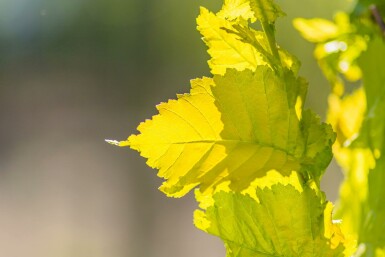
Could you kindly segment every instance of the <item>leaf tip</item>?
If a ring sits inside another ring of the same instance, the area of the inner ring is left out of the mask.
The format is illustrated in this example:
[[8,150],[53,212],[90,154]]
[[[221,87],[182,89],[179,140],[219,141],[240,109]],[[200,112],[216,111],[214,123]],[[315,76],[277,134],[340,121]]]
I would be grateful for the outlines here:
[[119,141],[115,140],[105,139],[105,142],[110,143],[108,144],[119,146]]
[[109,143],[109,144],[122,147],[126,146],[130,146],[129,145],[128,141],[120,141],[108,139],[105,139],[105,142]]

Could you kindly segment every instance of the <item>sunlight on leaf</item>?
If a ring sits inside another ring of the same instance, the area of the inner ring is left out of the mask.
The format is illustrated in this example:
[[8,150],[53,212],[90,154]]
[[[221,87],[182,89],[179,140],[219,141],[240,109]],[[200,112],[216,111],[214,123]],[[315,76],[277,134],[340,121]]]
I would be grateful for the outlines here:
[[[304,185],[301,193],[292,186],[278,183],[268,188],[258,188],[254,190],[258,201],[245,194],[221,191],[215,193],[210,201],[211,205],[201,203],[200,207],[205,206],[204,210],[197,210],[194,215],[194,222],[197,227],[221,238],[225,243],[228,256],[254,257],[259,256],[300,256],[315,257],[348,256],[354,251],[354,242],[347,241],[342,234],[337,223],[333,222],[331,218],[332,205],[325,200],[323,194],[318,194],[312,189]],[[205,201],[198,197],[198,201]]]
[[311,112],[304,112],[302,121],[298,119],[296,105],[298,97],[304,94],[305,86],[301,79],[297,79],[289,71],[284,78],[277,77],[268,67],[260,67],[254,72],[248,71],[238,72],[229,70],[225,76],[216,76],[212,79],[206,78],[194,80],[190,94],[180,95],[178,99],[158,105],[159,114],[137,127],[141,134],[132,136],[125,142],[121,142],[141,152],[142,156],[148,158],[148,165],[159,170],[158,176],[168,179],[160,189],[170,196],[180,197],[196,186],[200,184],[203,191],[229,180],[231,189],[239,191],[247,188],[254,179],[265,175],[267,171],[274,169],[287,176],[292,170],[301,171],[310,176],[319,177],[331,159],[331,145],[334,140],[334,135],[330,127],[321,123]]

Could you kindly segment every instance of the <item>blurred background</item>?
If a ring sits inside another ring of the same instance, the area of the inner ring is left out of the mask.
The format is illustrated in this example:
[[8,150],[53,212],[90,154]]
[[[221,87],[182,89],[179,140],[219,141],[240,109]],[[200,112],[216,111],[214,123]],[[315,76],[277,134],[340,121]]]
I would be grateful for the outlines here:
[[[168,199],[156,189],[162,183],[137,152],[107,145],[104,138],[125,139],[129,134],[134,133],[139,122],[156,114],[155,105],[189,89],[189,79],[209,75],[206,49],[196,29],[195,21],[200,4],[216,11],[220,5],[220,0],[197,0],[191,1],[161,0],[0,0],[0,253],[0,257],[190,257],[225,257],[221,241],[196,229],[192,223],[192,214],[196,206],[192,194],[182,199]],[[307,0],[285,1],[277,1],[288,16],[278,21],[278,42],[302,60],[301,74],[311,81],[306,105],[316,110],[324,119],[329,88],[312,57],[313,46],[302,39],[292,27],[291,20],[295,17],[332,17],[336,10],[347,10],[351,5],[345,0]],[[330,169],[326,175],[325,189],[330,200],[336,198],[341,175],[337,169]]]

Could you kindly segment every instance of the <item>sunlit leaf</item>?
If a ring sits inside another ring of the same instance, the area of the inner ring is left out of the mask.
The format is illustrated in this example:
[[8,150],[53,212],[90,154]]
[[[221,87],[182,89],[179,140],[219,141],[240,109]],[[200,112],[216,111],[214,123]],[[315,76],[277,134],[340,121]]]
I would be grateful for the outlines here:
[[240,193],[220,191],[213,195],[212,200],[198,196],[197,200],[204,203],[200,205],[204,210],[196,210],[194,217],[196,226],[205,231],[222,239],[225,243],[228,257],[250,257],[285,256],[289,257],[300,256],[314,257],[349,256],[354,248],[354,242],[347,241],[339,229],[339,225],[332,221],[331,215],[332,207],[331,203],[326,202],[323,195],[306,185],[300,188],[300,191],[290,184],[277,183],[269,187],[255,189],[255,197]]
[[296,109],[297,102],[305,96],[306,84],[302,79],[295,78],[290,71],[282,78],[276,76],[270,68],[261,66],[254,71],[229,71],[223,76],[216,76],[212,79],[206,78],[194,80],[190,94],[180,95],[178,100],[171,100],[158,106],[159,114],[137,127],[141,134],[132,136],[125,142],[121,143],[141,152],[142,156],[148,158],[148,165],[159,170],[158,176],[167,179],[160,189],[170,196],[181,196],[200,183],[202,191],[213,187],[225,181],[230,181],[232,189],[238,191],[247,188],[254,179],[264,176],[270,169],[275,169],[284,174],[289,174],[292,170],[301,171],[307,176],[320,177],[331,158],[331,145],[334,140],[334,135],[330,127],[320,123],[311,112],[302,112],[302,106]]
[[250,3],[251,8],[254,12],[256,19],[262,21],[260,22],[274,23],[277,18],[280,17],[285,16],[285,14],[277,4],[275,4],[273,0],[248,0]]
[[219,17],[222,17],[229,20],[233,20],[241,18],[245,20],[251,20],[251,22],[255,22],[256,18],[254,12],[251,7],[250,4],[250,0],[224,0],[224,2],[221,10],[218,14]]
[[[209,47],[208,52],[212,58],[208,61],[212,74],[219,74],[223,75],[228,68],[234,68],[240,71],[247,69],[254,70],[259,65],[265,65],[266,61],[260,52],[258,52],[253,45],[241,41],[237,35],[228,31],[229,30],[234,30],[233,26],[235,23],[219,17],[204,8],[201,8],[201,13],[197,19],[198,29],[201,33],[205,42]],[[254,35],[255,41],[263,40],[263,35],[255,31]]]
[[225,0],[222,9],[218,14],[218,16],[231,20],[242,18],[246,20],[251,20],[252,23],[258,20],[262,22],[274,23],[277,18],[286,15],[280,8],[273,0]]
[[340,33],[337,25],[332,22],[328,20],[317,18],[309,19],[309,20],[301,18],[297,18],[293,20],[293,24],[297,30],[301,32],[302,36],[307,40],[314,43],[321,43],[326,41],[332,39],[336,38]]

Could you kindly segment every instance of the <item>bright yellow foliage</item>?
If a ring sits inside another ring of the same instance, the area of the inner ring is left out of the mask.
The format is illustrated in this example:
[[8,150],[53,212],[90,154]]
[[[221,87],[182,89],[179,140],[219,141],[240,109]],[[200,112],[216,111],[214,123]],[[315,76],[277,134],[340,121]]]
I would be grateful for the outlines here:
[[256,20],[255,14],[250,5],[250,1],[246,0],[225,0],[221,10],[222,11],[218,12],[217,16],[223,18],[223,19],[234,20],[238,19],[251,20],[251,22],[255,22]]
[[317,120],[307,114],[306,124],[301,125],[296,108],[297,96],[287,93],[304,90],[295,86],[302,85],[301,80],[297,80],[289,74],[283,79],[275,76],[273,71],[266,67],[259,67],[254,73],[246,71],[242,72],[228,71],[225,76],[216,76],[212,79],[206,78],[193,80],[190,94],[180,95],[178,99],[158,105],[159,114],[137,127],[141,134],[132,136],[125,142],[119,143],[140,151],[142,156],[148,158],[148,165],[159,170],[158,176],[167,179],[160,189],[169,196],[180,197],[199,184],[203,191],[230,180],[230,188],[237,191],[245,190],[256,178],[264,176],[266,172],[273,169],[287,175],[294,170],[299,171],[305,167],[311,168],[313,158],[318,158],[318,154],[323,153],[323,144],[330,145],[333,139],[331,132],[319,125]]
[[[123,142],[109,141],[120,146],[128,146],[140,152],[149,166],[159,170],[158,176],[165,180],[160,188],[167,196],[181,197],[197,186],[196,197],[202,209],[195,212],[195,223],[197,227],[209,233],[220,237],[225,243],[228,257],[304,256],[309,257],[335,257],[350,256],[356,242],[346,239],[337,223],[332,220],[332,205],[326,201],[324,193],[320,189],[320,179],[332,158],[331,148],[336,136],[330,126],[320,122],[319,118],[309,110],[303,110],[308,83],[298,75],[299,63],[296,58],[276,44],[274,22],[284,14],[273,0],[225,0],[222,9],[215,14],[202,7],[196,23],[211,56],[209,63],[213,77],[191,80],[191,91],[156,107],[160,113],[138,125],[139,134],[130,136]],[[336,25],[318,19],[309,24],[303,20],[301,25],[312,40],[329,40],[339,36],[345,30]],[[335,101],[336,116],[330,118],[337,129],[343,131],[343,138],[337,144],[342,149],[345,142],[353,137],[358,128],[350,126],[349,118],[358,118],[360,114],[344,118],[342,109],[352,108],[348,102],[340,103],[338,97]],[[261,31],[251,28],[251,23],[260,21]],[[328,46],[324,45],[326,50],[318,54],[328,58]],[[320,27],[324,32],[317,36],[315,30]]]
[[[203,36],[203,39],[209,47],[208,52],[212,58],[208,61],[212,74],[224,74],[228,68],[234,68],[240,71],[246,69],[255,70],[258,65],[267,65],[262,55],[251,44],[240,41],[238,36],[235,34],[228,33],[225,29],[231,30],[236,23],[220,17],[210,12],[202,6],[200,15],[197,19],[198,29]],[[262,40],[262,34],[255,32],[256,40]]]
[[197,227],[209,233],[220,237],[225,243],[228,257],[255,257],[278,256],[296,257],[300,256],[313,257],[334,257],[351,256],[355,249],[354,241],[347,240],[341,232],[338,222],[332,220],[332,213],[333,205],[325,200],[325,196],[317,189],[303,183],[301,176],[297,173],[293,172],[289,179],[300,187],[298,188],[293,187],[288,178],[275,173],[275,182],[268,187],[256,187],[251,195],[247,193],[239,193],[227,190],[218,190],[209,197],[198,192],[197,199],[202,209],[194,212],[194,222]]

